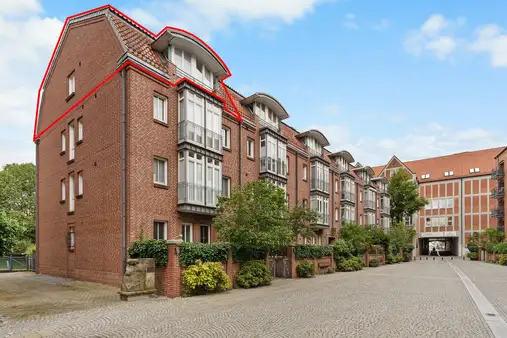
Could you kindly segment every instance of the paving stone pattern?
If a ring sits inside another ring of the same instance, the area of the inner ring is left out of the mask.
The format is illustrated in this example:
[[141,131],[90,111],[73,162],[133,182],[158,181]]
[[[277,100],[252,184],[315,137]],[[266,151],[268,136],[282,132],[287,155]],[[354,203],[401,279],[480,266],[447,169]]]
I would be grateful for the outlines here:
[[[0,326],[0,337],[28,336],[35,337],[231,337],[449,337],[492,337],[491,332],[469,296],[462,282],[445,260],[441,261],[419,261],[375,268],[369,268],[359,272],[330,274],[311,279],[289,280],[275,280],[272,286],[248,290],[233,290],[223,294],[197,297],[173,299],[159,298],[110,303],[92,309],[20,321],[10,321]],[[473,280],[490,301],[507,304],[507,300],[498,281],[507,277],[507,268],[496,266],[482,266],[487,263],[455,261],[457,266]],[[488,274],[474,280],[474,275]]]

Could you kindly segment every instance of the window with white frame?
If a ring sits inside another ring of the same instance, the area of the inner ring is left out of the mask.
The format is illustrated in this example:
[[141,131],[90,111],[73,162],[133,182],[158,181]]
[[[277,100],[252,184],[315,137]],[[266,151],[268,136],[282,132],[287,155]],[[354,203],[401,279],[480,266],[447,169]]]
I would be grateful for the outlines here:
[[302,178],[305,182],[307,179],[307,165],[303,165],[302,176]]
[[167,123],[167,99],[164,97],[157,94],[153,96],[153,107],[154,119],[155,119],[164,123]]
[[222,113],[221,108],[207,100],[205,101],[206,109],[206,147],[214,150],[218,152],[222,151]]
[[66,138],[65,131],[62,131],[61,136],[61,153],[64,153],[66,150]]
[[68,124],[69,140],[69,161],[74,160],[75,156],[75,144],[74,125],[74,121],[72,121]]
[[335,180],[335,193],[339,191],[339,180]]
[[338,221],[339,219],[339,208],[335,208],[335,221]]
[[192,242],[192,224],[188,223],[183,223],[182,226],[182,240],[185,242]]
[[66,199],[66,186],[65,179],[62,179],[61,182],[61,201],[65,201]]
[[254,140],[249,138],[247,138],[247,155],[248,157],[253,159],[254,157]]
[[306,137],[305,139],[305,143],[308,147],[310,151],[311,152],[319,156],[322,155],[322,145],[319,144],[315,138],[311,137]]
[[230,129],[226,127],[223,127],[222,130],[222,136],[223,148],[230,149]]
[[222,171],[222,165],[221,161],[187,150],[178,152],[178,198],[181,203],[190,203],[204,205],[215,207],[217,203],[217,199],[222,193],[222,186],[223,182]]
[[221,163],[219,160],[208,157],[206,159],[206,195],[206,205],[215,207],[218,202],[218,198],[221,194],[222,188],[222,182]]
[[82,196],[83,194],[83,183],[84,185],[83,178],[83,174],[81,170],[79,173],[78,171],[78,196]]
[[78,125],[78,134],[77,141],[80,142],[83,140],[83,120],[81,116],[77,121]]
[[265,125],[269,127],[273,127],[277,131],[279,127],[280,118],[274,113],[274,111],[264,104],[262,103],[256,102],[253,106],[253,112],[259,117],[261,124]]
[[329,199],[326,197],[319,195],[311,195],[310,197],[310,201],[311,209],[317,212],[318,216],[318,222],[321,224],[329,224]]
[[184,76],[190,78],[199,82],[199,84],[204,85],[208,89],[213,89],[214,76],[210,69],[206,66],[192,54],[186,51],[176,47],[172,49],[172,60],[174,64],[178,67],[178,71],[183,71],[184,74],[176,72],[180,76]]
[[68,86],[68,96],[69,96],[75,93],[75,75],[76,74],[72,73],[68,76],[67,80]]
[[154,221],[154,239],[159,240],[167,240],[167,222],[165,221]]
[[208,225],[201,225],[200,228],[200,242],[203,243],[207,244],[210,243],[210,239],[211,235],[210,226]]
[[204,98],[188,90],[179,93],[179,115],[178,113],[179,121],[179,140],[183,139],[194,142],[202,146],[204,145],[204,131],[205,127],[204,120]]
[[166,159],[158,158],[154,158],[154,183],[162,185],[167,185],[167,161]]
[[67,237],[68,235],[68,249],[70,250],[74,250],[75,248],[75,232],[74,227],[70,227],[69,230]]
[[286,177],[287,173],[287,166],[286,161],[287,157],[286,148],[286,143],[277,139],[269,134],[262,134],[260,137],[260,168],[261,172],[267,171],[280,176]]
[[230,178],[228,177],[222,177],[222,196],[229,197],[230,197]]
[[75,204],[74,206],[75,201],[74,182],[74,174],[72,173],[70,174],[69,175],[69,212],[74,212],[75,208]]
[[317,189],[325,192],[329,192],[329,167],[318,161],[313,161],[311,164],[311,189]]

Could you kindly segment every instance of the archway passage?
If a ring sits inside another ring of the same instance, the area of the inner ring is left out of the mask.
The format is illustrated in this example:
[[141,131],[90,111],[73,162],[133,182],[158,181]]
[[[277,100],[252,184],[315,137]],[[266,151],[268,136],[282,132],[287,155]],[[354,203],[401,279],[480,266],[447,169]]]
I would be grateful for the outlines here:
[[448,256],[459,256],[459,237],[437,237],[435,238],[419,238],[420,255],[425,255]]

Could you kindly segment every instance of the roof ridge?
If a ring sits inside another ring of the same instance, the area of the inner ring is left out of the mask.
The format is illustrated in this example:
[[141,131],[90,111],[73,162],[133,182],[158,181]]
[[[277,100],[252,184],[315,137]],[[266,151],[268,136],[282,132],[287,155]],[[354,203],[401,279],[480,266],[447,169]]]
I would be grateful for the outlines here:
[[431,157],[427,157],[414,160],[403,161],[403,163],[408,163],[420,161],[435,159],[448,157],[460,155],[475,153],[483,152],[487,151],[491,151],[505,148],[505,146],[501,146],[499,147],[488,148],[477,150],[473,150],[460,152],[448,154],[437,156]]

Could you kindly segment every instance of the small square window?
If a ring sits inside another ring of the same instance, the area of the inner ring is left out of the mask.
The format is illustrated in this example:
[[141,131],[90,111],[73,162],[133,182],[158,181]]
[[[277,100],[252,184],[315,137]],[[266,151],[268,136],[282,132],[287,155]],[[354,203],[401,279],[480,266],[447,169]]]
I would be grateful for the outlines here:
[[474,168],[470,168],[469,171],[469,173],[474,173]]
[[445,176],[449,176],[449,172],[445,172],[444,175]]
[[248,138],[247,141],[247,155],[248,157],[253,159],[255,151],[254,150],[254,146],[255,144],[253,139]]
[[480,172],[480,169],[479,168],[475,168],[475,172],[478,173]]
[[451,170],[449,173],[449,176],[453,176],[454,174],[453,170],[452,172]]
[[163,221],[154,221],[154,239],[159,240],[167,240],[167,222]]
[[223,127],[222,130],[222,138],[223,148],[230,149],[230,129],[225,127]]

